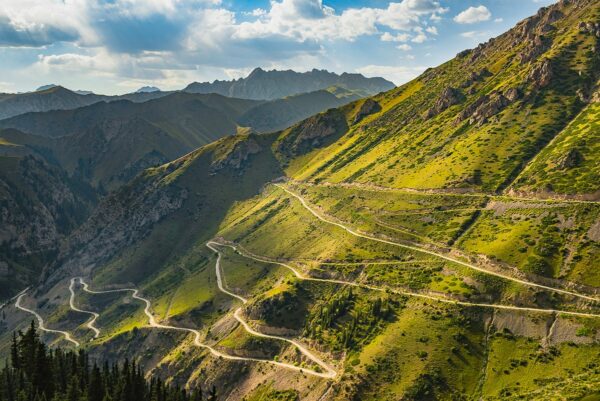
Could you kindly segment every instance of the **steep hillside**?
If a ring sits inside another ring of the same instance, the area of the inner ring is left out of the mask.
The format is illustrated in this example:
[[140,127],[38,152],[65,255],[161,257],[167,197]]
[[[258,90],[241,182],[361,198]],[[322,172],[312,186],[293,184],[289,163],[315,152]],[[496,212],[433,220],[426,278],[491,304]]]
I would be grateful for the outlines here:
[[55,259],[60,243],[72,230],[83,222],[92,209],[96,201],[95,192],[85,184],[75,179],[70,178],[60,169],[50,163],[15,144],[0,139],[0,213],[2,223],[0,229],[0,296],[5,300],[38,278],[42,268],[47,263]]
[[[595,117],[597,101],[598,20],[600,7],[594,0],[563,0],[517,25],[514,29],[427,72],[400,88],[320,113],[282,131],[265,134],[247,133],[225,137],[169,163],[149,169],[102,200],[89,219],[64,241],[59,254],[45,269],[43,282],[7,310],[7,327],[22,327],[35,309],[54,331],[54,341],[69,341],[65,333],[87,343],[92,353],[133,354],[146,371],[191,387],[216,385],[221,396],[228,400],[277,398],[312,400],[594,399],[600,392],[598,357],[600,350],[600,204],[597,200]],[[8,344],[9,330],[0,331],[0,344]],[[76,312],[72,300],[88,312]],[[97,323],[98,337],[89,326]]]
[[513,187],[520,191],[539,192],[550,194],[587,194],[590,199],[599,199],[600,165],[598,158],[600,151],[600,104],[597,100],[588,105],[570,122],[568,126],[553,139],[526,167],[515,181]]
[[252,101],[230,99],[215,95],[194,95],[181,93],[138,104],[125,101],[98,104],[74,110],[29,114],[2,121],[2,126],[16,128],[28,133],[24,135],[11,130],[9,141],[26,146],[58,163],[69,175],[81,177],[96,187],[111,190],[128,181],[145,168],[162,164],[221,137],[236,133],[238,126],[233,119],[252,106]]
[[[353,181],[399,188],[453,188],[457,190],[501,191],[509,186],[531,160],[581,113],[589,102],[594,102],[598,75],[598,38],[594,30],[585,30],[586,22],[598,20],[598,9],[588,2],[560,3],[548,10],[542,9],[537,15],[526,20],[510,31],[474,49],[461,52],[456,58],[396,89],[374,97],[381,110],[365,118],[334,145],[314,152],[302,160],[301,166],[288,170],[288,174],[303,179],[338,182]],[[599,187],[592,180],[584,192],[592,193]]]
[[216,81],[212,83],[206,82],[201,83],[195,82],[187,86],[184,91],[194,93],[216,93],[231,97],[264,100],[271,100],[307,92],[322,90],[332,86],[338,86],[351,91],[361,91],[371,95],[394,88],[394,84],[382,78],[366,78],[360,74],[352,74],[344,73],[340,75],[323,70],[314,70],[303,73],[298,73],[290,70],[282,71],[273,70],[267,71],[257,67],[247,77],[231,81]]
[[176,93],[143,103],[120,101],[107,103],[101,102],[77,109],[25,114],[0,121],[0,127],[17,129],[29,135],[23,135],[13,131],[5,135],[9,141],[25,146],[60,164],[70,176],[78,176],[95,186],[108,190],[114,189],[131,179],[143,169],[165,163],[222,137],[236,133],[242,127],[268,132],[287,127],[300,120],[325,109],[347,103],[357,96],[339,89],[337,96],[327,91],[318,91],[267,102],[230,98],[215,94],[198,94]]

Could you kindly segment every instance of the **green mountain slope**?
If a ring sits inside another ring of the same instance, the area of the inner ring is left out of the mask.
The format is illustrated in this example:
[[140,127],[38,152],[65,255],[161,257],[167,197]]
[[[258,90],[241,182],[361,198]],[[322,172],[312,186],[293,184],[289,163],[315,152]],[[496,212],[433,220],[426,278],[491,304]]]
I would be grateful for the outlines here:
[[598,163],[598,155],[600,151],[600,103],[591,103],[584,108],[579,115],[572,120],[568,127],[555,137],[552,142],[537,155],[518,177],[513,186],[522,191],[546,192],[561,194],[591,194],[591,198],[598,199],[598,182],[600,182],[600,163]]
[[[592,198],[597,191],[594,119],[596,106],[598,37],[585,23],[599,19],[600,7],[592,0],[561,1],[522,22],[512,30],[391,91],[320,113],[282,131],[265,134],[247,133],[225,137],[169,163],[149,169],[101,201],[88,220],[65,240],[57,258],[47,266],[44,282],[24,299],[54,326],[73,333],[97,353],[129,353],[134,344],[145,371],[192,386],[217,385],[219,393],[232,399],[258,399],[267,393],[313,400],[484,399],[592,399],[600,393],[597,362],[600,349],[600,204]],[[93,289],[139,290],[137,297],[87,293],[78,287],[75,294],[82,307],[99,312],[99,338],[85,325],[90,318],[69,310],[69,282],[82,275]],[[335,372],[333,379],[309,362],[297,343],[309,350]],[[19,328],[30,315],[11,307],[6,321]],[[567,181],[555,169],[555,158],[566,154]],[[207,347],[240,360],[229,360],[210,351]],[[8,331],[0,333],[0,344],[8,343]],[[151,327],[152,318],[164,327]]]
[[[302,166],[288,173],[301,179],[368,182],[391,187],[432,188],[454,188],[468,190],[498,191],[508,187],[528,162],[572,121],[591,99],[580,99],[582,93],[593,93],[598,77],[597,35],[579,29],[580,22],[597,20],[598,8],[563,5],[538,14],[520,23],[516,28],[472,50],[462,52],[459,56],[437,68],[431,69],[415,80],[394,90],[372,98],[381,105],[381,110],[350,129],[347,135],[334,145],[315,152],[303,160]],[[586,190],[594,193],[597,187]]]

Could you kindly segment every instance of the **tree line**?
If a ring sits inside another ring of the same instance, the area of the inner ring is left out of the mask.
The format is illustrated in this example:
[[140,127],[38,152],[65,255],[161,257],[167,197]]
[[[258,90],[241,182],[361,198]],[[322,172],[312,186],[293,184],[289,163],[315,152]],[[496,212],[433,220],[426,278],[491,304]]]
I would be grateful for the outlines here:
[[91,364],[89,355],[83,350],[76,352],[63,350],[62,348],[50,349],[41,341],[33,322],[27,331],[13,334],[10,359],[0,371],[0,401],[217,401],[217,395],[214,387],[205,393],[199,388],[189,392],[184,389],[167,385],[157,377],[146,380],[140,366],[133,362],[126,360],[121,363],[110,364],[106,361],[99,364],[95,361]]

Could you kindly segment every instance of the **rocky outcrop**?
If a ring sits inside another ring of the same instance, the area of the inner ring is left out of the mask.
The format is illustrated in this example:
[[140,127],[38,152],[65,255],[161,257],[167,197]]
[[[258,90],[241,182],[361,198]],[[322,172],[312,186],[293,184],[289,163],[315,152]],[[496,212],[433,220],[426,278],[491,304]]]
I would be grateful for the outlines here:
[[[123,249],[133,244],[148,235],[155,224],[181,207],[188,195],[187,190],[179,188],[175,185],[164,185],[162,179],[170,174],[174,168],[173,163],[160,168],[150,176],[140,176],[131,183],[123,187],[103,200],[84,224],[71,234],[68,242],[57,259],[57,265],[62,267],[56,272],[59,276],[65,272],[86,270],[108,260]],[[49,280],[48,284],[52,284],[54,280]],[[46,274],[52,273],[47,270]]]
[[475,71],[471,72],[471,73],[467,79],[461,86],[464,88],[470,87],[472,85],[477,82],[483,81],[486,77],[488,77],[492,75],[490,71],[486,68],[483,69],[479,71]]
[[587,21],[588,22],[581,21],[578,27],[580,32],[583,33],[593,35],[599,38],[600,38],[600,24],[599,22],[595,22]]
[[551,80],[553,76],[553,71],[551,62],[549,59],[545,59],[540,63],[534,66],[528,75],[527,80],[532,83],[535,88],[541,88],[545,87],[550,84]]
[[382,109],[379,103],[370,98],[365,100],[354,117],[353,124],[357,123],[367,116],[378,112]]
[[570,169],[579,166],[584,160],[583,155],[576,149],[570,149],[568,152],[557,160],[557,167],[562,170]]
[[282,135],[278,141],[277,146],[277,151],[285,155],[295,156],[306,153],[315,148],[323,146],[330,140],[347,132],[348,126],[345,115],[339,109],[332,109],[314,116],[293,127]]
[[247,140],[236,140],[234,144],[223,154],[219,155],[211,164],[211,170],[213,173],[224,168],[229,167],[235,170],[241,170],[251,155],[259,153],[262,149],[255,139],[248,137]]
[[481,125],[488,121],[489,118],[497,114],[510,104],[512,103],[521,97],[521,93],[519,89],[515,88],[511,88],[504,91],[505,92],[494,91],[487,95],[483,95],[474,102],[469,105],[459,114],[455,120],[456,125],[457,124],[469,118],[469,124],[474,124]]
[[460,103],[465,98],[460,91],[454,88],[450,87],[446,87],[441,93],[433,106],[425,112],[423,116],[425,119],[429,119],[439,114],[448,108],[452,106]]
[[533,35],[532,37],[527,39],[527,44],[523,50],[517,55],[517,58],[521,64],[524,64],[536,60],[549,49],[551,45],[551,41],[547,38],[541,35]]
[[519,99],[522,95],[521,91],[517,88],[509,88],[504,92],[504,96],[511,102],[513,102]]

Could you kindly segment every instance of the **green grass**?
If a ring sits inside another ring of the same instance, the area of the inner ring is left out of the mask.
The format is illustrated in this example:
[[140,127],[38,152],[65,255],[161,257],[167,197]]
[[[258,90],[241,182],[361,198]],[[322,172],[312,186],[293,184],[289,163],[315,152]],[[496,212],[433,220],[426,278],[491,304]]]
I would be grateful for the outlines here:
[[[552,143],[548,146],[533,160],[514,185],[515,189],[553,192],[561,194],[592,194],[600,190],[600,162],[598,158],[600,151],[600,103],[592,103],[585,108],[569,126],[556,137]],[[571,166],[562,166],[558,163],[565,158],[572,151],[576,151],[580,158]]]

